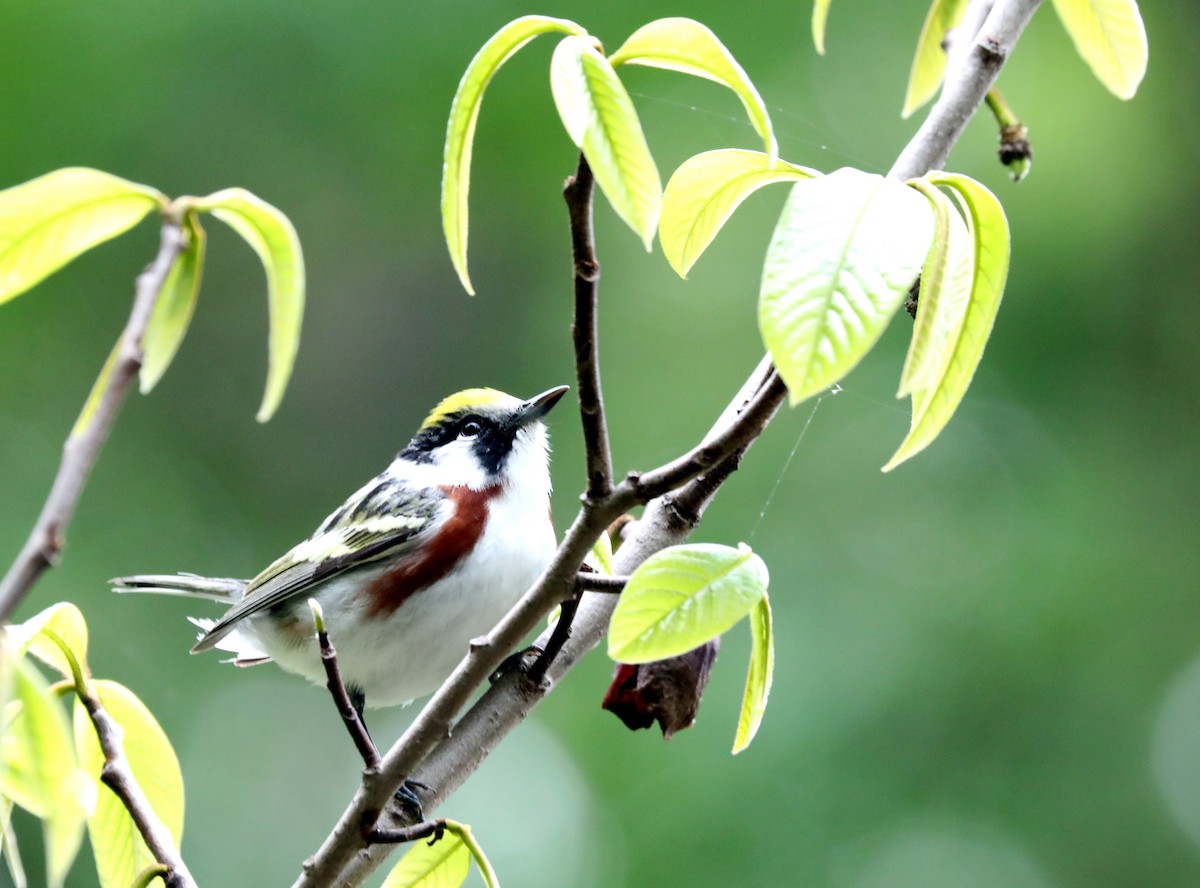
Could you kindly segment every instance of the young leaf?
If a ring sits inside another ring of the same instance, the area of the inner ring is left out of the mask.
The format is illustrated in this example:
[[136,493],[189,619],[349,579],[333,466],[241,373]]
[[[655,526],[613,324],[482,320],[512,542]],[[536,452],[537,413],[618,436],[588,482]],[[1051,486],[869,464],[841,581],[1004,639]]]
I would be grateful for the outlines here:
[[140,391],[144,394],[149,393],[161,378],[173,359],[190,324],[200,287],[205,250],[205,233],[194,213],[187,213],[184,227],[188,242],[168,273],[151,315],[142,343],[144,358],[140,373]]
[[1136,0],[1052,0],[1055,10],[1081,56],[1106,88],[1122,100],[1132,98],[1144,76],[1148,60],[1148,45],[1144,26]]
[[614,68],[621,64],[633,64],[670,70],[714,81],[731,89],[741,101],[753,125],[763,141],[764,149],[772,160],[777,156],[778,148],[767,109],[761,97],[746,73],[728,50],[709,28],[692,19],[678,17],[655,20],[639,29],[608,59]]
[[452,820],[446,820],[446,830],[460,839],[465,844],[478,868],[487,888],[500,888],[498,879],[494,870],[482,848],[473,834],[469,826]]
[[558,113],[570,137],[583,152],[601,189],[617,213],[640,237],[649,251],[658,222],[662,197],[661,182],[631,99],[607,60],[597,49],[592,37],[572,36],[563,39],[556,48],[551,62],[551,87]]
[[89,427],[102,400],[110,379],[118,361],[124,340],[124,332],[122,332],[106,360],[91,389],[83,407],[70,433],[70,437],[75,438],[85,433]]
[[903,300],[921,268],[933,237],[933,217],[926,201],[904,184],[848,168],[820,178],[795,184],[773,236],[765,261],[759,304],[759,323],[763,339],[789,391],[792,405],[838,382],[870,350]]
[[659,235],[664,255],[672,267],[683,279],[740,203],[763,186],[778,182],[795,181],[820,175],[817,171],[771,158],[761,152],[738,149],[722,149],[702,153],[685,161],[672,176],[664,193]]
[[593,545],[589,554],[585,559],[585,563],[592,567],[596,572],[606,576],[613,576],[613,551],[611,539],[607,531],[603,531]]
[[90,786],[79,770],[65,715],[43,679],[27,661],[23,659],[15,664],[13,712],[4,714],[9,720],[0,739],[0,793],[42,820],[46,853],[47,884],[52,888],[60,887],[78,852],[82,839],[84,819],[95,798]]
[[772,616],[768,597],[765,593],[750,614],[752,647],[745,691],[732,753],[736,755],[747,748],[756,734],[765,711],[772,682],[774,665],[774,642]]
[[464,883],[470,870],[471,850],[459,835],[447,829],[441,839],[431,845],[426,841],[415,842],[388,875],[381,888],[456,888]]
[[766,593],[769,575],[762,559],[743,546],[738,548],[709,544],[671,546],[651,556],[633,573],[619,599],[611,619],[608,640],[608,655],[621,663],[644,663],[680,655],[723,633],[749,612]]
[[305,271],[299,240],[290,220],[280,211],[244,189],[230,188],[196,200],[192,205],[196,210],[209,212],[235,230],[258,254],[266,270],[270,322],[268,375],[265,394],[256,418],[262,423],[270,419],[280,403],[292,371],[298,346],[305,298]]
[[951,205],[948,197],[925,179],[908,183],[925,195],[934,210],[936,225],[935,239],[922,271],[918,310],[897,396],[914,394],[914,404],[920,400],[919,394],[929,388],[947,352],[946,344],[961,324],[969,299],[974,268],[974,244],[963,218]]
[[[130,690],[113,681],[95,680],[90,683],[107,712],[124,731],[123,748],[133,774],[155,812],[174,838],[177,846],[182,836],[184,808],[184,787],[179,765],[169,740],[149,710]],[[74,710],[74,734],[82,768],[97,781],[98,797],[94,812],[88,817],[87,825],[101,888],[122,888],[131,884],[138,873],[157,861],[147,847],[124,804],[108,788],[99,785],[99,776],[105,760],[98,741],[95,728],[83,705],[77,701]]]
[[940,173],[926,177],[934,184],[949,187],[964,208],[974,245],[974,271],[969,300],[961,323],[948,339],[939,370],[926,390],[914,399],[914,415],[910,431],[883,471],[889,471],[929,445],[945,426],[965,394],[981,358],[992,329],[1004,289],[1008,269],[1010,249],[1009,227],[1001,205],[991,192],[970,178],[954,174]]
[[0,796],[0,854],[3,858],[14,888],[27,888],[28,884],[15,833],[11,824],[11,814],[13,803],[7,799]]
[[0,192],[0,304],[24,292],[87,250],[122,233],[135,225],[156,207],[165,207],[167,200],[159,191],[96,170],[67,167]]
[[7,628],[8,638],[18,656],[28,652],[54,669],[67,679],[72,677],[70,666],[57,645],[44,634],[43,629],[52,631],[69,646],[80,663],[86,662],[88,643],[88,635],[86,623],[82,614],[74,603],[60,602],[42,611],[20,624]]
[[453,265],[467,293],[474,294],[467,270],[468,197],[473,138],[484,91],[498,70],[508,59],[533,38],[543,33],[552,32],[581,35],[587,32],[572,21],[544,16],[532,15],[516,19],[505,26],[488,40],[471,61],[460,82],[452,103],[445,142],[441,202],[443,229]]
[[814,0],[811,26],[814,45],[819,55],[825,55],[825,32],[829,8],[831,0]]
[[910,74],[901,117],[906,118],[923,105],[935,94],[943,79],[947,58],[943,43],[949,30],[959,25],[967,5],[967,0],[932,0],[920,34]]

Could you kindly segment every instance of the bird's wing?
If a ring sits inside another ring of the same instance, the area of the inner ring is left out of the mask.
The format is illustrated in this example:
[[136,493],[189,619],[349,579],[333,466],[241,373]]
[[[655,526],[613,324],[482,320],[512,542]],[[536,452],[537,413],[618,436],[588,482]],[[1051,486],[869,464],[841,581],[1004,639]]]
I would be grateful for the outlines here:
[[416,547],[420,536],[438,522],[438,517],[446,502],[446,496],[436,488],[415,491],[385,474],[375,479],[353,495],[321,524],[311,537],[291,549],[249,582],[243,599],[227,612],[191,649],[196,653],[212,648],[241,620],[288,599],[308,593],[316,585],[336,575],[378,560],[399,558]]

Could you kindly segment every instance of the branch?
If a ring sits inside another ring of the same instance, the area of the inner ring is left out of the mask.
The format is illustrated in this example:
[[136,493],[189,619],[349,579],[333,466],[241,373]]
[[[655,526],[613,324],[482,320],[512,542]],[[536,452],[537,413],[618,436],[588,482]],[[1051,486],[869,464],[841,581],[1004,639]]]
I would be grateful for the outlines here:
[[309,599],[317,634],[321,660],[327,679],[327,687],[346,728],[367,769],[377,769],[380,760],[378,751],[363,721],[361,712],[362,704],[361,693],[357,706],[353,701],[341,675],[336,651],[330,639],[320,606],[315,599]]
[[[546,682],[535,686],[520,672],[509,672],[486,691],[450,731],[452,714],[480,680],[481,667],[502,658],[504,651],[494,651],[473,664],[480,652],[510,641],[514,646],[550,608],[569,597],[574,574],[593,541],[610,521],[636,504],[649,485],[677,483],[682,487],[655,497],[614,556],[614,570],[627,575],[653,553],[686,539],[719,489],[778,408],[785,393],[770,361],[765,356],[694,453],[645,475],[625,479],[605,500],[587,498],[548,570],[486,640],[468,655],[389,753],[381,766],[381,788],[364,784],[315,857],[307,861],[295,888],[359,885],[384,860],[385,848],[365,848],[356,825],[380,812],[388,791],[420,763],[415,779],[432,788],[422,801],[431,811],[469,777],[491,751],[586,653],[602,640],[617,596],[585,593],[576,614],[571,635],[547,671]],[[942,164],[979,105],[1040,0],[974,0],[963,22],[983,21],[959,64],[949,66],[943,92],[924,124],[901,154],[889,174],[896,179],[914,178]],[[958,38],[965,40],[974,31],[964,23]],[[391,812],[379,824],[385,829]]]
[[142,341],[155,303],[170,269],[186,244],[185,234],[177,222],[164,220],[159,251],[154,261],[138,276],[132,309],[122,336],[116,362],[101,393],[91,421],[77,434],[73,431],[66,441],[60,466],[48,497],[27,541],[0,584],[0,621],[5,621],[44,571],[55,564],[65,542],[65,533],[99,453],[107,439],[127,393],[143,362]]
[[572,331],[575,351],[579,403],[587,461],[587,497],[595,499],[609,495],[612,484],[611,454],[600,381],[597,322],[597,294],[600,266],[595,254],[592,213],[595,178],[581,151],[576,173],[567,179],[563,192],[569,213],[572,243],[575,307]]

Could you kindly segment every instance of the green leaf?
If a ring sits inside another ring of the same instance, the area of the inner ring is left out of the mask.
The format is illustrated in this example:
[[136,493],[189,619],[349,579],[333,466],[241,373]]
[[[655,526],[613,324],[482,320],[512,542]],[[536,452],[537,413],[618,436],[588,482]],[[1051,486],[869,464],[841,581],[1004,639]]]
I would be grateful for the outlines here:
[[65,714],[42,677],[25,659],[15,663],[14,700],[5,716],[7,721],[0,742],[0,793],[42,820],[46,855],[47,884],[52,888],[60,887],[79,850],[86,814],[96,799],[90,783],[78,768]]
[[244,189],[230,188],[196,200],[190,205],[196,210],[207,211],[234,229],[258,254],[266,270],[270,321],[268,377],[265,394],[257,416],[258,422],[266,422],[274,413],[282,398],[292,371],[298,346],[305,299],[305,272],[300,243],[292,224],[282,212]]
[[[184,789],[181,771],[171,744],[155,718],[131,690],[113,681],[95,680],[90,684],[108,713],[123,730],[123,748],[133,774],[155,813],[173,836],[177,847],[182,837],[184,810]],[[98,742],[95,728],[85,708],[77,700],[74,711],[74,734],[81,765],[96,781],[98,796],[94,812],[86,821],[101,888],[126,888],[145,867],[156,863],[154,855],[147,848],[127,809],[111,790],[98,782],[105,759]]]
[[142,343],[144,358],[140,373],[140,389],[143,394],[150,392],[162,377],[172,361],[186,333],[192,317],[199,292],[205,252],[205,233],[194,213],[187,213],[184,225],[187,244],[170,269],[154,307]]
[[60,602],[42,611],[20,624],[7,628],[8,636],[18,657],[28,652],[54,669],[69,681],[72,677],[72,670],[58,646],[45,635],[45,629],[59,636],[71,649],[80,663],[86,662],[88,646],[88,631],[83,615],[73,603]]
[[662,192],[660,179],[631,99],[609,62],[596,47],[594,39],[586,36],[572,36],[563,39],[556,48],[551,63],[551,87],[558,113],[570,137],[583,152],[601,189],[617,213],[640,237],[649,251],[661,210]]
[[70,438],[76,438],[84,434],[89,428],[102,401],[106,389],[119,360],[124,340],[124,332],[122,332],[106,360],[91,389],[83,407],[70,433]]
[[156,207],[165,207],[166,199],[159,191],[96,170],[81,168],[65,168],[0,192],[0,304],[21,294],[87,250],[122,233],[135,225]]
[[584,561],[598,573],[605,576],[613,576],[613,549],[611,539],[607,531],[603,531],[592,546],[589,554]]
[[1133,98],[1145,74],[1148,60],[1148,44],[1144,26],[1136,0],[1053,0],[1054,8],[1079,53],[1103,85],[1120,99]]
[[947,338],[939,368],[925,391],[914,396],[914,412],[911,430],[883,470],[888,472],[929,445],[946,425],[966,393],[992,330],[1006,282],[1010,252],[1009,228],[1002,206],[992,193],[969,177],[937,172],[926,177],[933,184],[949,187],[964,209],[973,243],[974,271],[968,304],[960,322]]
[[452,820],[446,820],[446,827],[447,831],[457,836],[467,847],[478,868],[487,888],[500,888],[498,879],[494,870],[482,848],[474,836],[469,826]]
[[768,596],[764,593],[763,597],[751,611],[749,620],[751,631],[752,645],[747,680],[733,750],[735,755],[747,748],[758,731],[767,703],[772,683],[774,666],[774,641],[772,615]]
[[0,796],[0,854],[4,856],[4,861],[14,888],[27,888],[28,882],[20,854],[16,835],[11,824],[11,814],[13,803],[7,799]]
[[672,268],[684,278],[741,202],[757,190],[772,183],[805,179],[821,175],[817,171],[778,160],[760,152],[737,149],[724,149],[701,153],[685,161],[672,176],[664,193],[659,235],[664,254]]
[[926,201],[909,187],[883,177],[847,168],[794,186],[775,231],[765,261],[759,304],[759,322],[763,340],[790,392],[793,405],[839,381],[870,350],[905,297],[922,266],[933,238],[933,218]]
[[930,387],[946,353],[947,342],[960,325],[969,301],[974,269],[974,244],[963,218],[951,205],[948,196],[927,181],[918,179],[909,183],[929,199],[937,221],[935,239],[922,271],[918,310],[897,397],[914,393],[914,400],[920,400],[919,395]]
[[468,199],[473,141],[480,107],[485,89],[501,66],[530,40],[543,33],[556,32],[581,35],[587,32],[572,21],[544,16],[531,15],[516,19],[503,27],[485,43],[469,64],[460,82],[451,106],[445,143],[441,201],[444,234],[453,265],[466,291],[474,294],[467,270]]
[[935,94],[943,79],[947,58],[943,43],[947,33],[960,23],[968,0],[932,0],[919,37],[906,92],[902,115],[905,119],[923,105]]
[[633,64],[670,70],[714,81],[731,89],[741,101],[753,125],[763,141],[766,153],[773,159],[778,155],[778,148],[766,106],[747,74],[724,45],[709,28],[689,18],[676,17],[656,20],[638,29],[608,60],[614,68],[621,64]]
[[381,888],[456,888],[464,883],[470,870],[471,850],[460,836],[447,829],[442,838],[430,846],[425,840],[415,842],[388,875]]
[[746,546],[736,548],[710,544],[695,544],[670,547],[651,556],[633,573],[619,599],[609,624],[608,655],[621,663],[644,663],[680,655],[725,632],[752,609],[766,592],[769,577],[765,563]]
[[814,0],[811,25],[813,41],[818,54],[825,55],[825,34],[829,8],[831,0]]

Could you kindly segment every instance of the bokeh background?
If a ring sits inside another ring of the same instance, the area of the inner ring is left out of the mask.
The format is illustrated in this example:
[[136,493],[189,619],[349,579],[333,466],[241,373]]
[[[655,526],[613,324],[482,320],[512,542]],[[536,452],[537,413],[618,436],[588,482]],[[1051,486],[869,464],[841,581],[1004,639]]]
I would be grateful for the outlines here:
[[[1152,62],[1139,96],[1125,104],[1106,94],[1074,52],[1047,4],[1030,26],[999,85],[1030,126],[1037,157],[1032,177],[1014,187],[994,158],[994,126],[977,119],[950,160],[1000,194],[1013,228],[1013,267],[1005,302],[982,369],[950,428],[928,452],[889,476],[877,471],[907,431],[907,405],[893,398],[909,325],[903,316],[841,390],[782,414],[719,498],[696,539],[750,543],[769,562],[780,649],[772,702],[755,745],[729,757],[749,642],[743,626],[729,633],[697,726],[665,744],[656,733],[631,734],[598,707],[611,667],[593,654],[442,810],[473,825],[507,885],[527,886],[803,885],[842,888],[1200,885],[1200,546],[1197,542],[1200,128],[1194,81],[1200,10],[1192,0],[1145,3]],[[473,384],[529,394],[571,379],[568,235],[559,190],[575,159],[548,95],[546,37],[513,58],[489,91],[480,122],[471,195],[472,300],[458,287],[442,244],[437,204],[445,117],[458,79],[475,50],[504,22],[531,11],[576,18],[613,49],[641,23],[682,13],[707,22],[741,60],[770,105],[785,158],[819,168],[885,171],[918,124],[897,114],[925,3],[833,3],[825,58],[811,48],[806,3],[367,2],[162,4],[117,0],[103,4],[6,3],[0,13],[0,186],[68,165],[90,165],[181,195],[243,185],[285,210],[306,249],[310,297],[296,374],[279,416],[264,427],[253,422],[266,367],[264,279],[255,255],[214,220],[200,310],[176,363],[151,397],[131,397],[80,506],[63,562],[40,583],[18,616],[69,598],[91,621],[93,672],[130,684],[158,716],[179,751],[188,788],[185,855],[204,886],[288,885],[352,794],[356,760],[324,693],[270,667],[240,672],[188,652],[187,602],[110,595],[107,577],[165,570],[248,576],[301,537],[400,448],[437,397]],[[753,313],[763,251],[785,193],[775,189],[752,199],[684,283],[599,205],[603,360],[617,466],[647,468],[695,442],[762,353]],[[154,253],[158,234],[149,220],[0,310],[0,561],[18,551],[55,472],[61,442],[127,314],[135,275]],[[664,177],[695,151],[756,142],[735,98],[714,85],[663,72],[631,69],[627,78]],[[568,403],[554,415],[556,516],[568,524],[582,479],[579,433]],[[413,710],[376,715],[376,738],[397,737]],[[36,884],[38,831],[19,821]],[[86,850],[69,884],[94,884]]]

